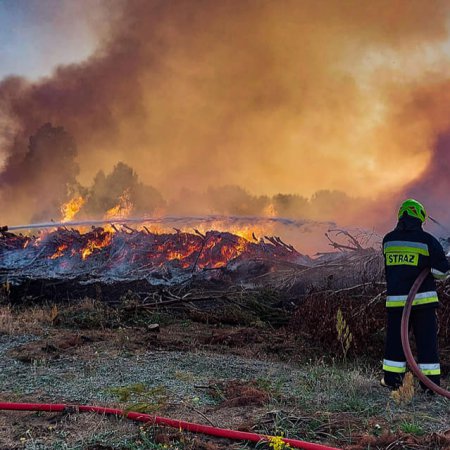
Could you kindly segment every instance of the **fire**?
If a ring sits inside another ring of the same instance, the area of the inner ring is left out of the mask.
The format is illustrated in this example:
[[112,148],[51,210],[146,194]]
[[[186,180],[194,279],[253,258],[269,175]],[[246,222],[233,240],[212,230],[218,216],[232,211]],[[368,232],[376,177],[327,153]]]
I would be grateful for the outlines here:
[[256,242],[260,240],[263,236],[272,234],[275,227],[273,224],[267,223],[263,225],[261,224],[250,224],[246,225],[242,224],[231,224],[224,221],[216,221],[216,222],[205,224],[200,224],[195,228],[203,234],[207,232],[212,229],[216,229],[225,230],[248,241],[252,242]]
[[[301,255],[291,246],[287,245],[277,238],[268,236],[250,240],[229,232],[225,231],[188,232],[177,230],[158,234],[150,232],[147,228],[137,229],[115,225],[115,233],[99,227],[83,232],[72,228],[60,227],[33,237],[16,236],[9,241],[0,239],[0,250],[14,256],[2,259],[4,263],[23,261],[23,267],[32,272],[35,266],[39,273],[46,267],[54,273],[63,276],[70,274],[74,276],[94,272],[108,279],[116,279],[124,276],[133,278],[140,277],[156,280],[157,283],[170,283],[180,277],[191,276],[195,273],[201,276],[228,276],[229,272],[221,269],[226,268],[232,270],[249,260],[278,261],[297,261]],[[24,252],[24,259],[16,252]],[[37,262],[30,265],[30,258]],[[26,241],[30,241],[30,245],[24,246]]]
[[68,246],[67,244],[63,244],[59,246],[58,247],[55,253],[51,256],[50,255],[50,259],[56,259],[61,257],[64,255],[64,251],[67,250]]
[[105,219],[121,219],[129,217],[133,209],[133,204],[130,198],[130,193],[128,189],[119,197],[119,203],[115,206],[107,211],[105,215]]
[[[211,245],[212,250],[217,246],[220,250],[220,256],[211,259],[216,260],[212,267],[216,268],[223,267],[231,260],[238,257],[246,251],[248,250],[250,242],[247,239],[240,236],[236,233],[237,238],[235,242],[226,242],[226,239],[221,238],[212,240]],[[219,245],[223,243],[223,245]]]
[[86,260],[95,250],[99,250],[109,246],[112,241],[112,232],[104,232],[98,234],[92,238],[89,239],[85,245],[81,250],[81,255],[83,260]]
[[170,260],[174,260],[176,259],[181,260],[189,256],[193,253],[192,252],[170,251],[167,254],[167,259]]
[[165,227],[159,224],[149,224],[141,227],[144,229],[148,232],[154,234],[161,234],[169,232],[168,227]]
[[[140,262],[142,268],[164,269],[169,267],[175,271],[180,270],[200,271],[206,269],[219,269],[227,266],[230,261],[239,261],[251,257],[264,259],[279,258],[293,260],[299,255],[294,248],[271,236],[270,231],[275,228],[275,223],[269,219],[252,221],[250,216],[244,224],[239,217],[223,218],[217,216],[198,224],[196,217],[179,228],[172,227],[164,223],[136,223],[131,227],[113,218],[128,216],[133,209],[133,205],[129,198],[129,192],[125,191],[116,207],[109,210],[107,214],[111,219],[111,224],[101,227],[91,228],[69,229],[63,226],[42,232],[37,237],[25,238],[20,243],[25,251],[27,246],[48,248],[47,260],[58,260],[58,264],[61,269],[68,270],[78,266],[80,261],[109,266],[111,260],[115,260],[119,267],[123,264],[130,265]],[[83,198],[76,202],[74,198],[70,205],[82,204]],[[178,226],[178,218],[173,219]],[[67,206],[67,210],[76,210]],[[227,231],[211,231],[215,229]]]
[[231,231],[230,232],[248,241],[254,241],[259,238],[257,237],[263,235],[264,232],[262,227],[253,226],[247,225],[249,226],[242,226],[242,225],[238,227],[232,227]]
[[155,243],[149,256],[155,265],[162,266],[168,262],[172,261],[176,261],[179,266],[185,269],[190,268],[216,268],[225,267],[230,260],[237,258],[249,250],[251,246],[256,244],[250,242],[244,238],[232,234],[227,232],[207,231],[204,235],[200,233],[193,234],[191,233],[178,231],[177,233],[154,234]]
[[85,198],[78,196],[73,198],[66,203],[61,206],[62,222],[68,222],[72,220],[78,213],[82,207],[85,203]]

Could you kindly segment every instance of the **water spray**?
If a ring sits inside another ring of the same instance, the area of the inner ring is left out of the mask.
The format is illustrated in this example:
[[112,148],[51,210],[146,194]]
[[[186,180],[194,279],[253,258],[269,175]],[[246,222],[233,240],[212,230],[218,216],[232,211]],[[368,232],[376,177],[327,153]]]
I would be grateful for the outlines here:
[[427,217],[434,223],[440,227],[447,233],[450,235],[450,229],[445,226],[442,224],[437,220],[430,216]]
[[[189,222],[200,223],[226,222],[230,224],[259,223],[276,223],[288,226],[294,226],[299,228],[307,224],[313,224],[317,222],[302,220],[297,220],[279,217],[251,216],[232,216],[213,215],[209,216],[167,216],[155,218],[151,217],[127,218],[92,220],[88,220],[61,222],[48,222],[9,226],[1,227],[0,231],[11,231],[33,229],[61,228],[85,226],[98,226],[108,224],[114,224],[118,225],[125,224],[142,224],[146,223],[153,224],[168,224],[173,225],[191,223]],[[334,224],[327,222],[328,225],[333,226]]]

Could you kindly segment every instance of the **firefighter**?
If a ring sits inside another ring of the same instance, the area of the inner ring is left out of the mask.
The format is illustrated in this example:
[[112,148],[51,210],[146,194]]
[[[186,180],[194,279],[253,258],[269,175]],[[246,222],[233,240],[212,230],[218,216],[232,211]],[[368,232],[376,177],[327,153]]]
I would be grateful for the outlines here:
[[[408,199],[402,203],[398,213],[398,223],[395,229],[386,235],[383,240],[383,249],[385,264],[385,271],[387,286],[387,297],[386,301],[387,315],[385,351],[383,363],[384,377],[381,381],[381,385],[395,390],[401,385],[406,369],[406,361],[401,341],[401,323],[403,308],[406,302],[407,296],[414,282],[422,270],[427,267],[432,270],[421,286],[413,302],[410,321],[416,342],[419,366],[423,374],[439,386],[441,373],[439,361],[437,335],[437,318],[436,311],[438,304],[435,279],[445,279],[450,273],[450,266],[443,249],[438,240],[430,234],[422,230],[422,226],[428,217],[424,205],[413,199]],[[421,383],[422,390],[426,390],[425,384]]]

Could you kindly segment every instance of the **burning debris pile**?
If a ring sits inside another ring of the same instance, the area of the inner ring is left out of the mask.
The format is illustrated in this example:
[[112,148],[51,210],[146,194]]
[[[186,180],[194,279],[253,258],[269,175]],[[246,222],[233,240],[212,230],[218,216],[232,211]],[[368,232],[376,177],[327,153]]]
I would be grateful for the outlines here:
[[19,235],[0,229],[0,273],[3,280],[16,285],[28,280],[42,279],[65,280],[77,280],[81,283],[131,281],[145,280],[152,285],[177,285],[195,277],[198,280],[219,280],[227,284],[237,278],[241,281],[270,272],[276,264],[287,263],[298,265],[311,265],[312,260],[296,251],[293,246],[287,244],[277,237],[267,237],[257,240],[253,234],[253,242],[229,232],[209,231],[203,234],[197,230],[191,233],[179,231],[159,234],[152,232],[144,226],[142,230],[137,230],[126,225],[117,226],[113,225],[104,228],[96,227],[87,232],[82,232],[64,227],[47,232],[42,232],[38,237]]

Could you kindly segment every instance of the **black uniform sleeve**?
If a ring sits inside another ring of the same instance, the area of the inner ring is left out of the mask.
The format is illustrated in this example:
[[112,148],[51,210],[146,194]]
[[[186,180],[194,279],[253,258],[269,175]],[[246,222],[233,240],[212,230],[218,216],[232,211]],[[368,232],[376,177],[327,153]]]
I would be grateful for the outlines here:
[[438,279],[444,279],[450,276],[450,265],[448,261],[444,251],[440,243],[436,238],[432,237],[430,249],[430,261],[431,271],[434,277]]

